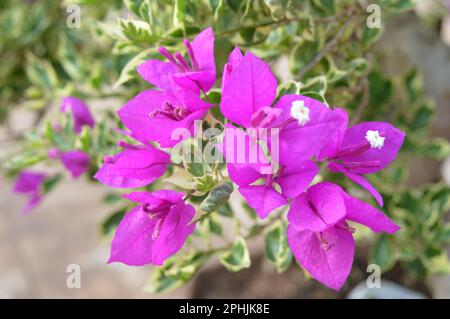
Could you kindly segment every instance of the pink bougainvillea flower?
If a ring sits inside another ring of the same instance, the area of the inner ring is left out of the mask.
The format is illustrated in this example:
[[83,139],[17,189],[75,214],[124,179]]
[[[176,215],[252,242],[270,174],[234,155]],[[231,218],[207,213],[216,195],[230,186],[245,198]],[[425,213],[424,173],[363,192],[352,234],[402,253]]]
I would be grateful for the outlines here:
[[194,121],[202,119],[212,105],[200,99],[200,93],[209,91],[214,84],[215,79],[214,44],[214,37],[211,27],[200,33],[191,44],[188,40],[184,41],[191,64],[189,65],[183,56],[179,53],[171,54],[164,48],[160,48],[160,53],[169,59],[169,63],[158,60],[149,60],[138,67],[139,74],[146,80],[162,90],[148,90],[140,93],[119,110],[118,114],[124,124],[131,132],[132,137],[144,143],[151,142],[158,142],[161,147],[171,147],[186,138],[185,130],[192,136],[194,129]]
[[272,106],[276,96],[277,82],[267,63],[255,56],[251,52],[247,52],[243,57],[238,48],[234,48],[224,69],[222,97],[220,105],[222,114],[230,121],[246,128],[267,128],[279,130],[279,162],[284,165],[295,165],[300,161],[307,160],[318,153],[329,140],[339,126],[339,118],[335,116],[335,112],[341,112],[337,109],[333,111],[321,102],[302,95],[284,95]]
[[264,107],[269,107],[274,101],[276,96],[277,82],[275,77],[271,72],[269,64],[254,55],[249,51],[241,58],[239,48],[235,48],[230,55],[229,60],[225,67],[223,78],[223,84],[222,97],[220,107],[222,114],[229,120],[234,123],[247,128],[252,127],[252,118],[256,111]]
[[150,145],[132,145],[120,140],[118,144],[124,150],[112,157],[105,157],[104,163],[94,177],[102,183],[111,187],[118,188],[127,188],[142,187],[151,184],[165,173],[167,166],[170,162],[170,155]]
[[339,186],[328,182],[324,182],[313,185],[304,193],[293,200],[287,217],[289,222],[287,230],[288,243],[295,257],[302,267],[314,278],[333,290],[340,290],[350,273],[354,255],[354,242],[353,235],[354,229],[348,225],[347,221],[355,222],[366,226],[375,232],[393,233],[401,229],[379,210],[349,195]]
[[71,173],[72,178],[77,178],[83,174],[89,169],[90,159],[89,155],[84,152],[76,150],[71,151],[65,152],[61,154],[60,159],[65,168]]
[[60,158],[62,154],[62,152],[57,148],[53,147],[49,149],[48,153],[48,157],[51,159],[60,159]]
[[90,162],[90,158],[88,154],[84,152],[75,150],[64,152],[56,148],[51,148],[48,152],[48,157],[51,159],[58,159],[71,174],[72,178],[77,178],[83,174],[88,170]]
[[27,204],[23,209],[23,213],[29,213],[33,209],[41,202],[42,198],[42,186],[47,176],[46,174],[42,173],[38,173],[26,170],[21,172],[16,182],[13,190],[17,193],[26,195],[30,198]]
[[394,160],[405,138],[405,133],[389,124],[384,122],[364,122],[347,129],[347,114],[341,111],[339,115],[342,120],[342,124],[336,132],[334,137],[326,144],[318,156],[319,160],[329,160],[328,168],[332,171],[342,173],[354,182],[365,188],[376,199],[381,207],[384,203],[381,195],[362,175],[376,172],[384,168]]
[[124,124],[131,132],[131,136],[145,144],[150,141],[159,143],[161,147],[171,147],[186,138],[182,134],[178,135],[176,129],[183,129],[188,130],[192,135],[194,130],[194,121],[202,119],[212,105],[203,101],[198,96],[195,100],[179,100],[174,96],[165,92],[154,90],[147,90],[137,95],[118,111],[119,116]]
[[224,68],[222,78],[222,90],[224,85],[224,84],[228,82],[228,76],[232,73],[234,69],[243,58],[242,52],[240,51],[239,47],[235,47],[233,51],[230,53],[228,61],[225,65]]
[[213,87],[216,77],[216,71],[214,57],[214,36],[212,28],[207,28],[196,36],[192,42],[185,38],[184,42],[190,63],[179,53],[171,54],[166,48],[162,47],[159,50],[160,54],[166,58],[170,62],[165,62],[158,60],[149,60],[140,65],[137,70],[140,75],[148,82],[165,91],[173,93],[173,82],[184,89],[198,93],[203,92],[207,92]]
[[66,112],[71,111],[72,113],[74,126],[74,130],[76,133],[80,133],[84,125],[88,126],[92,128],[96,124],[86,104],[81,100],[73,96],[69,96],[62,99],[61,106],[61,111]]
[[121,262],[128,265],[139,266],[147,264],[162,265],[166,259],[177,252],[183,245],[187,238],[195,230],[195,224],[190,223],[195,214],[195,209],[190,205],[185,204],[182,198],[183,193],[176,192],[171,190],[160,190],[153,192],[135,192],[124,196],[128,199],[141,204],[126,214],[117,229],[112,243],[109,262]]
[[[288,204],[288,198],[293,198],[301,194],[310,184],[318,172],[318,167],[313,161],[300,161],[289,167],[281,166],[274,172],[260,145],[256,143],[255,139],[244,131],[227,123],[223,143],[217,146],[226,159],[228,171],[231,180],[239,186],[238,190],[246,200],[250,207],[254,208],[257,214],[263,219],[267,217],[273,210],[284,205]],[[276,190],[277,183],[281,189],[281,193]]]

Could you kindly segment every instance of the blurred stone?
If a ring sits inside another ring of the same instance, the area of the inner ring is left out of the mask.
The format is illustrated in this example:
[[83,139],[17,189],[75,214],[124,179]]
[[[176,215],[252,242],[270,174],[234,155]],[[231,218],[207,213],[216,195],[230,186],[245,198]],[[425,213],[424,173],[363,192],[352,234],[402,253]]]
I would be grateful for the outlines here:
[[[153,295],[143,291],[151,271],[151,267],[131,267],[120,264],[106,264],[109,251],[109,242],[100,242],[98,228],[102,219],[110,212],[110,208],[101,204],[101,198],[108,191],[106,187],[86,183],[81,180],[64,183],[48,196],[39,207],[26,217],[20,214],[24,199],[10,193],[11,185],[1,179],[0,205],[0,298],[155,298],[166,297],[179,298],[188,296],[189,286],[169,294]],[[68,274],[65,270],[69,264],[78,264],[81,268],[81,289],[69,289],[66,284]]]
[[423,294],[386,280],[381,280],[379,288],[369,288],[364,280],[360,283],[351,291],[347,297],[347,299],[423,299],[427,298]]

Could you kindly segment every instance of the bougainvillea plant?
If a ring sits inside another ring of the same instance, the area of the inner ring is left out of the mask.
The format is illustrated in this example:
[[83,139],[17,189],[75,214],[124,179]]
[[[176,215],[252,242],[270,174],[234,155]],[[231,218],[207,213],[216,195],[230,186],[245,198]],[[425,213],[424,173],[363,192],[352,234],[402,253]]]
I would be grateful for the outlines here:
[[[111,241],[109,262],[120,262],[131,266],[154,265],[151,289],[158,292],[179,286],[190,280],[207,261],[217,256],[224,267],[235,272],[252,266],[247,241],[264,237],[265,257],[281,274],[296,263],[317,281],[334,290],[342,289],[351,271],[355,253],[355,239],[371,246],[368,258],[386,272],[399,260],[409,273],[417,277],[450,269],[444,246],[450,239],[444,216],[449,209],[450,189],[440,183],[415,188],[408,185],[409,161],[420,156],[440,160],[450,154],[450,145],[446,140],[427,137],[434,106],[425,98],[420,86],[420,75],[414,70],[395,78],[382,72],[383,52],[374,46],[384,28],[369,28],[366,1],[256,1],[169,1],[127,0],[114,2],[114,9],[101,1],[82,2],[85,14],[82,28],[66,30],[39,55],[32,44],[56,28],[42,26],[43,33],[30,40],[25,67],[7,73],[21,79],[26,75],[26,87],[19,81],[11,81],[1,93],[11,104],[36,110],[36,121],[30,130],[12,138],[21,142],[7,150],[2,161],[9,175],[17,179],[13,190],[28,197],[25,214],[35,208],[66,175],[70,178],[85,176],[91,182],[99,182],[111,190],[103,201],[118,206],[101,224],[101,234]],[[9,23],[19,25],[32,6],[46,13],[55,24],[62,24],[60,17],[47,10],[47,1],[32,3],[14,11],[5,1],[4,6],[17,13],[9,14]],[[413,8],[414,1],[379,1],[383,20]],[[59,111],[56,119],[45,116],[52,105]],[[122,16],[125,9],[130,17],[111,22],[110,16]],[[99,100],[109,107],[100,110],[94,106]],[[6,110],[0,114],[8,122]],[[8,92],[21,92],[20,98]],[[27,103],[19,104],[23,95]]]
[[[326,181],[311,185],[318,172],[318,162],[322,161],[334,172],[342,173],[368,190],[382,206],[382,197],[362,175],[381,170],[394,160],[406,135],[386,122],[365,122],[347,128],[347,115],[344,109],[331,108],[319,101],[299,94],[283,94],[275,104],[277,81],[268,64],[248,51],[243,55],[238,47],[232,51],[223,73],[220,110],[229,124],[217,122],[226,131],[218,148],[226,159],[226,168],[216,165],[210,173],[220,178],[212,179],[210,187],[232,182],[239,186],[238,190],[262,220],[282,207],[289,207],[287,235],[289,246],[298,262],[315,278],[332,289],[339,290],[350,273],[354,254],[353,228],[346,221],[362,223],[377,232],[394,233],[400,228],[379,210],[349,195],[338,185]],[[186,129],[188,139],[194,131],[194,121],[204,119],[211,104],[201,100],[213,86],[216,73],[214,59],[214,37],[212,29],[208,28],[197,35],[191,43],[184,39],[189,62],[179,53],[172,54],[162,46],[158,51],[170,61],[148,60],[138,67],[139,75],[159,88],[141,92],[117,112],[127,130],[124,134],[135,140],[134,144],[119,143],[127,149],[114,157],[107,157],[96,178],[105,184],[125,188],[141,187],[152,183],[163,174],[170,161],[170,147],[175,147],[184,140],[172,138],[177,129]],[[167,188],[150,192],[136,192],[125,195],[127,199],[141,204],[125,215],[118,227],[112,242],[110,260],[131,265],[161,265],[170,257],[181,249],[199,221],[195,217],[195,209],[185,202],[193,192],[184,194]],[[203,154],[203,163],[213,165],[224,162]],[[151,143],[158,143],[167,153],[154,147]],[[192,151],[189,143],[186,151]]]

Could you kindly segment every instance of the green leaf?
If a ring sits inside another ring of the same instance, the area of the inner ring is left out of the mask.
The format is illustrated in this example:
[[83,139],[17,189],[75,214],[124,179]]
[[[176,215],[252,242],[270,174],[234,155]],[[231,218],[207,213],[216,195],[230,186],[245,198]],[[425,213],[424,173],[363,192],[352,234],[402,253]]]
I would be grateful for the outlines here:
[[217,235],[220,236],[223,234],[223,230],[218,218],[217,218],[216,214],[211,214],[209,220],[209,224],[210,230],[212,233]]
[[317,93],[322,96],[324,96],[327,89],[327,80],[326,76],[318,76],[316,77],[310,78],[306,83],[301,86],[301,88],[300,93],[312,91]]
[[221,206],[227,203],[230,197],[230,196],[234,189],[232,182],[226,182],[214,188],[211,191],[203,202],[200,206],[202,210],[208,213],[211,213],[217,210]]
[[282,84],[280,84],[277,88],[277,100],[281,97],[288,94],[300,94],[300,90],[302,86],[303,85],[299,82],[293,81],[289,81],[289,82]]
[[327,65],[327,75],[328,83],[334,83],[352,75],[360,75],[367,71],[368,67],[368,63],[366,59],[362,58],[356,58],[349,61],[343,64],[339,70],[330,58],[329,58],[325,61]]
[[28,151],[26,151],[13,157],[13,158],[6,163],[6,165],[7,169],[16,172],[28,167],[32,166],[40,162],[45,160],[48,156],[41,154],[37,154],[32,150]]
[[[208,167],[207,163],[204,162],[203,158],[201,141],[194,138],[190,138],[182,142],[183,143],[182,148],[183,153],[181,155],[184,164],[190,174],[195,177],[200,177],[204,176],[207,172]],[[178,161],[178,159],[175,160]]]
[[187,165],[187,169],[189,173],[196,177],[203,177],[205,173],[205,171],[203,163],[188,163]]
[[418,258],[415,259],[411,261],[407,261],[404,263],[406,268],[408,272],[416,278],[421,279],[425,278],[427,274],[427,269],[424,263]]
[[367,26],[366,26],[363,33],[362,39],[364,44],[368,46],[369,45],[376,42],[381,36],[382,34],[383,28],[370,28]]
[[192,279],[202,265],[208,260],[211,255],[208,253],[200,252],[196,252],[183,256],[178,256],[171,258],[165,262],[163,266],[154,270],[151,278],[151,282],[146,286],[145,290],[149,292],[156,293],[166,292],[179,287],[183,285]]
[[65,36],[60,36],[60,43],[58,48],[58,52],[59,60],[65,72],[74,80],[81,80],[86,76],[84,65],[80,55],[76,51],[73,45]]
[[328,104],[324,96],[317,92],[313,91],[304,91],[306,92],[302,92],[302,95],[318,100],[322,102],[327,105],[329,105]]
[[123,197],[118,193],[107,193],[103,198],[103,202],[107,204],[115,204],[123,200]]
[[442,138],[433,138],[433,139],[425,141],[420,144],[415,151],[416,155],[423,156],[439,160],[443,159],[449,155],[450,155],[450,143],[446,139]]
[[39,59],[31,53],[27,53],[26,56],[27,61],[26,66],[26,72],[29,79],[32,83],[40,87],[48,90],[55,89],[58,85],[58,78],[56,72],[51,64],[46,60]]
[[265,241],[265,254],[268,260],[272,262],[276,267],[278,273],[281,273],[287,270],[291,264],[293,259],[292,254],[288,245],[286,237],[285,226],[281,222],[277,222],[273,228],[266,234]]
[[411,125],[411,130],[413,131],[423,129],[427,127],[430,123],[432,119],[434,112],[434,105],[430,103],[423,103],[425,104],[419,106],[417,110],[414,112],[413,119],[414,119],[412,124]]
[[216,178],[211,175],[208,174],[201,177],[194,177],[195,184],[195,188],[198,192],[205,193],[209,192],[216,184],[217,182]]
[[423,92],[422,88],[423,84],[420,78],[416,69],[413,69],[407,73],[404,78],[404,85],[407,91],[410,103],[413,103],[417,101],[423,93]]
[[150,27],[152,27],[154,23],[153,13],[150,1],[152,0],[144,0],[140,6],[139,9],[139,16],[145,21],[149,23]]
[[291,52],[290,59],[290,65],[292,73],[296,74],[310,62],[316,55],[319,50],[319,41],[311,41],[305,40],[300,42],[295,46]]
[[85,126],[84,126],[80,135],[79,136],[78,140],[78,144],[80,144],[80,149],[88,154],[91,149],[91,132],[89,127]]
[[242,237],[239,237],[229,250],[220,256],[220,260],[223,265],[230,271],[237,272],[243,269],[251,267],[251,262],[250,257],[245,241]]
[[42,190],[44,194],[47,194],[53,190],[59,183],[62,179],[62,176],[58,174],[45,180],[42,187]]
[[258,217],[255,210],[251,207],[250,207],[246,201],[244,201],[242,202],[242,206],[244,210],[244,211],[251,220],[257,220],[258,218]]
[[382,271],[386,271],[390,269],[395,263],[395,255],[394,248],[390,240],[386,236],[382,235],[375,244],[372,248],[371,255],[371,263],[375,263],[380,267]]
[[380,0],[380,5],[386,8],[391,11],[396,12],[401,12],[408,11],[414,9],[417,0]]
[[438,238],[439,240],[446,243],[450,243],[450,224],[446,224],[445,226],[441,228],[439,233]]
[[101,222],[100,230],[100,234],[104,237],[109,237],[114,233],[118,226],[121,221],[125,215],[127,210],[125,209],[127,208],[122,208],[122,209],[115,211]]
[[390,99],[393,91],[393,85],[391,81],[387,79],[380,73],[375,72],[370,73],[368,78],[369,80],[369,104],[375,108],[379,107]]
[[255,37],[256,28],[254,27],[244,27],[240,32],[241,37],[242,37],[247,45],[251,45],[253,41],[254,35]]
[[147,55],[148,57],[148,50],[146,50],[134,56],[127,64],[126,64],[122,70],[118,79],[112,88],[116,88],[136,77],[137,75],[136,69],[138,65],[140,65],[144,60],[145,62]]
[[228,5],[234,12],[238,12],[240,7],[244,2],[245,1],[237,0],[226,0],[226,1]]
[[225,7],[224,2],[226,0],[210,0],[211,7],[213,11],[214,15],[214,20],[217,21],[219,20],[221,14]]
[[186,0],[174,0],[174,9],[173,22],[174,26],[178,27],[179,26],[184,25],[184,23],[186,12]]
[[47,120],[44,126],[44,128],[43,132],[44,136],[48,141],[53,142],[55,133],[54,130],[53,126],[50,120]]
[[334,0],[310,0],[310,2],[312,6],[316,11],[317,12],[321,14],[330,15],[334,14],[335,11]]
[[217,210],[216,210],[219,215],[226,217],[233,217],[233,212],[229,203],[225,203],[217,208]]
[[215,105],[219,105],[221,100],[221,91],[217,90],[218,89],[214,89],[209,92],[208,97],[210,102]]
[[123,35],[131,41],[131,42],[139,44],[144,44],[148,46],[155,43],[159,38],[158,36],[152,34],[151,27],[147,22],[139,20],[127,20],[118,18],[118,19]]
[[367,70],[369,66],[367,60],[364,58],[355,58],[346,63],[343,67],[346,73],[349,74],[356,73],[357,75],[361,74]]
[[141,5],[143,4],[144,0],[124,0],[124,2],[127,8],[133,13],[137,16],[141,15],[139,10]]

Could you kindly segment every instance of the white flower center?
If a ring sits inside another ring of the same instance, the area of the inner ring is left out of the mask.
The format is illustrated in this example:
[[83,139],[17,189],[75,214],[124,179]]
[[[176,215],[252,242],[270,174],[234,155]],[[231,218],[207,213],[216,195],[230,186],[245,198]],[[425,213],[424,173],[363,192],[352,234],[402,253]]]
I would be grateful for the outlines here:
[[371,148],[375,148],[380,149],[383,147],[385,139],[385,137],[380,136],[379,131],[375,130],[376,131],[370,130],[368,130],[365,137],[368,142],[370,143]]
[[310,119],[310,110],[304,105],[304,101],[298,100],[292,102],[290,113],[291,116],[298,121],[298,124],[302,126],[306,124]]

